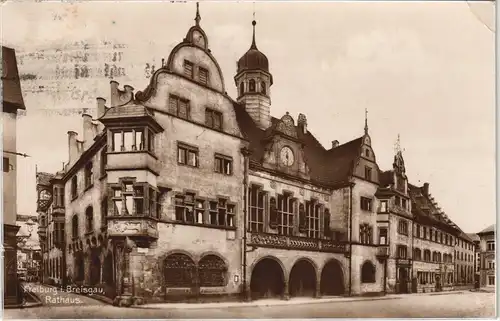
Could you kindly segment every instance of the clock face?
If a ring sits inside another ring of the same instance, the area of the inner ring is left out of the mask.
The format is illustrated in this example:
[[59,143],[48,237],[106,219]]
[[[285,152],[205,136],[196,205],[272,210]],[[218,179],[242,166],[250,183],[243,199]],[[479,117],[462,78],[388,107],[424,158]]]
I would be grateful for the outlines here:
[[51,198],[51,194],[50,192],[46,190],[42,190],[40,193],[40,200],[49,200]]
[[292,166],[294,163],[294,156],[293,152],[291,148],[286,146],[281,149],[280,155],[280,159],[283,165],[288,166]]

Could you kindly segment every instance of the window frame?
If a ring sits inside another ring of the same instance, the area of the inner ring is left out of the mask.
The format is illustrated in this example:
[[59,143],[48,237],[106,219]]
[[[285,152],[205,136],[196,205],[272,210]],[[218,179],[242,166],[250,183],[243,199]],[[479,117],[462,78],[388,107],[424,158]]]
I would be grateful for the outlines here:
[[[168,98],[168,112],[173,115],[177,116],[179,118],[189,120],[191,119],[191,109],[190,100],[173,94],[170,94]],[[181,107],[181,103],[184,103],[186,108],[186,112],[185,117],[180,113]],[[173,107],[175,107],[175,111],[174,109]]]
[[84,186],[85,190],[86,190],[92,187],[94,183],[94,180],[93,161],[91,160],[87,162],[84,167]]
[[294,227],[295,227],[296,206],[297,200],[289,193],[277,194],[277,209],[278,219],[277,230],[279,235],[294,235],[295,231]]
[[374,180],[373,179],[372,176],[373,172],[372,174],[372,168],[369,166],[365,166],[364,176],[365,180],[370,181]]
[[[209,85],[209,70],[206,68],[199,66],[198,67],[198,80],[201,84],[205,85]],[[205,73],[205,81],[202,80],[202,74]]]
[[373,244],[373,228],[370,224],[366,223],[363,223],[359,225],[359,241],[361,244],[365,244],[369,245]]
[[[232,176],[233,174],[233,159],[232,157],[217,153],[215,153],[214,156],[214,172],[228,176]],[[226,171],[227,168],[229,168],[229,172]],[[217,165],[220,164],[220,166]]]
[[361,196],[360,199],[360,209],[364,211],[371,212],[372,212],[372,205],[373,199],[367,197]]
[[186,59],[184,59],[183,64],[183,75],[191,79],[194,79],[194,74],[195,64],[190,61]]
[[[194,168],[199,168],[200,166],[199,155],[199,151],[198,147],[192,146],[178,141],[177,146],[177,164]],[[191,152],[195,155],[194,159],[195,161],[195,165],[189,164],[189,156]],[[183,161],[180,158],[182,154],[184,154]]]
[[267,215],[267,209],[268,197],[267,192],[263,191],[259,186],[255,185],[251,185],[248,192],[249,196],[249,205],[248,228],[249,232],[265,232],[265,218]]
[[[207,107],[205,110],[205,125],[210,128],[220,131],[224,130],[223,129],[223,116],[222,112]],[[215,121],[218,116],[219,125],[217,126]]]

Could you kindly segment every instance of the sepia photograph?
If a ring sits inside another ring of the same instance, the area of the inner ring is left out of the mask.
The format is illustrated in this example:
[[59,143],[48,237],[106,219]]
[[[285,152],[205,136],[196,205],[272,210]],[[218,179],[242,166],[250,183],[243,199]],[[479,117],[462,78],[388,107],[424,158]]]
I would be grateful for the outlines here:
[[442,1],[39,1],[3,1],[0,8],[2,33],[3,237],[3,319],[245,319],[270,318],[496,318],[496,125],[495,0]]

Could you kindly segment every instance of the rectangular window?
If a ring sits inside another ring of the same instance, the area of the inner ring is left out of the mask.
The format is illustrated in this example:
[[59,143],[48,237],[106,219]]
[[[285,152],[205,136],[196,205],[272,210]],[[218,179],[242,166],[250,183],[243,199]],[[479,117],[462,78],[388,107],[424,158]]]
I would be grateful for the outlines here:
[[78,191],[77,190],[78,185],[77,182],[77,177],[76,175],[72,178],[71,183],[71,193],[72,199],[76,198],[77,196]]
[[189,100],[183,99],[174,95],[170,95],[169,98],[169,112],[181,118],[188,119],[190,119],[190,109]]
[[371,211],[372,209],[372,200],[370,198],[362,197],[360,199],[360,205],[362,210],[367,211]]
[[9,158],[7,157],[3,157],[3,172],[9,172],[10,168],[9,169],[10,165]]
[[282,235],[293,235],[294,226],[295,206],[295,202],[293,198],[288,193],[283,195],[278,195],[277,199],[278,221],[278,233]]
[[402,205],[401,205],[403,209],[405,209],[406,211],[407,207],[407,200],[406,199],[402,199]]
[[249,193],[249,209],[250,213],[249,220],[249,227],[250,231],[255,232],[264,232],[264,219],[265,197],[265,192],[261,191],[257,186],[251,186]]
[[489,261],[488,264],[488,268],[490,269],[494,269],[495,267],[495,262],[493,261]]
[[200,67],[199,68],[199,82],[206,85],[208,84],[208,70],[204,68]]
[[85,172],[85,187],[86,189],[92,186],[93,184],[93,164],[91,161],[85,165],[84,174]]
[[108,198],[106,197],[105,196],[101,202],[101,226],[105,227],[106,225],[107,227],[108,206]]
[[205,221],[204,217],[205,215],[205,202],[201,200],[196,200],[195,205],[195,213],[196,223],[201,224],[203,224]]
[[209,224],[216,225],[217,225],[218,207],[218,202],[211,201],[210,203],[209,201]]
[[[112,198],[113,206],[113,215],[119,216],[122,215],[130,215],[145,216],[149,215],[146,209],[147,200],[145,192],[147,191],[147,184],[134,184],[131,182],[127,182],[118,187],[113,188]],[[149,214],[154,217],[157,214],[154,212]],[[154,193],[156,191],[153,189]],[[107,206],[106,209],[107,212]]]
[[397,250],[397,257],[401,259],[406,259],[407,257],[407,247],[403,245],[398,245]]
[[493,276],[488,276],[488,285],[495,285],[495,277]]
[[320,213],[321,205],[312,201],[310,202],[306,202],[306,217],[308,224],[307,234],[309,238],[319,238],[319,231]]
[[387,238],[388,232],[387,228],[379,228],[379,244],[382,245],[386,245],[388,244],[388,240]]
[[382,200],[380,203],[380,212],[383,213],[387,213],[388,211],[388,201],[386,200]]
[[420,238],[421,234],[421,229],[420,231],[421,226],[420,225],[416,225],[416,237],[419,238]]
[[214,164],[215,166],[214,170],[215,172],[227,175],[232,175],[232,158],[230,157],[216,154],[214,160]]
[[372,179],[372,171],[371,167],[365,166],[365,179],[369,181],[373,180]]
[[361,224],[359,228],[360,228],[359,232],[360,236],[359,236],[361,245],[362,244],[372,244],[372,227],[368,224]]
[[493,242],[487,242],[487,251],[495,251],[495,243]]
[[187,60],[184,60],[183,69],[184,67],[184,75],[192,79],[193,77],[194,64]]
[[193,167],[197,167],[199,166],[198,155],[198,149],[195,147],[179,144],[178,147],[178,163],[180,164],[187,165]]
[[406,220],[400,219],[398,222],[398,232],[399,234],[408,235],[408,222]]
[[[115,152],[132,151],[136,151],[147,150],[150,145],[146,146],[146,142],[144,134],[144,129],[140,128],[141,129],[137,129],[118,131],[114,131],[112,138],[112,151]],[[150,139],[153,139],[155,136],[151,135]],[[107,162],[107,160],[104,156],[105,161]],[[153,150],[149,149],[151,151]]]
[[205,111],[205,125],[211,128],[218,130],[222,130],[222,113],[208,108]]

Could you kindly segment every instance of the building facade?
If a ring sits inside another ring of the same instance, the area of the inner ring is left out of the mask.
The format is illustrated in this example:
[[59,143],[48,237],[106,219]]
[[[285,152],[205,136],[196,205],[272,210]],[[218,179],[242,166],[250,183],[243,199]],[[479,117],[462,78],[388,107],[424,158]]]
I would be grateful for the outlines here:
[[7,306],[20,304],[22,299],[19,285],[17,279],[17,246],[16,235],[19,229],[16,225],[17,205],[17,157],[20,153],[17,150],[16,130],[17,126],[17,115],[20,110],[25,110],[24,101],[22,95],[16,58],[14,49],[8,48],[2,46],[2,60],[3,64],[2,73],[3,121],[2,129],[3,143],[3,224],[4,238],[3,243],[4,251],[4,304]]
[[464,286],[469,287],[474,284],[474,271],[475,247],[474,242],[467,234],[461,231],[456,240],[455,249],[455,253],[456,257],[455,260],[456,282],[457,286]]
[[[110,100],[97,99],[97,116],[83,114],[83,136],[80,140],[76,132],[68,132],[69,161],[52,181],[54,192],[53,203],[64,218],[65,236],[62,246],[65,278],[69,284],[100,287],[119,304],[127,305],[141,302],[240,297],[252,299],[275,297],[382,294],[389,292],[410,293],[420,290],[417,280],[438,280],[434,290],[440,290],[453,282],[453,228],[440,211],[423,206],[419,201],[423,190],[408,184],[401,152],[396,155],[393,171],[383,172],[378,168],[366,118],[364,132],[360,137],[344,144],[334,141],[329,149],[322,146],[308,128],[306,115],[300,113],[296,119],[288,113],[278,118],[272,117],[271,90],[273,79],[268,59],[257,47],[254,20],[251,47],[238,61],[234,83],[237,89],[237,99],[227,96],[223,74],[208,45],[208,38],[200,24],[201,18],[197,9],[195,21],[183,41],[175,46],[163,66],[154,72],[147,89],[136,93],[129,84],[120,89],[117,82],[110,82]],[[425,228],[415,223],[423,210]],[[423,254],[417,259],[413,256],[417,247]],[[56,203],[56,186],[61,199]]]
[[496,242],[495,235],[495,225],[492,225],[482,231],[478,233],[480,240],[480,287],[495,287],[495,274],[495,246]]
[[64,202],[60,180],[63,175],[61,171],[55,174],[40,172],[36,172],[37,186],[37,210],[39,221],[38,233],[40,241],[40,246],[42,254],[41,272],[41,276],[44,283],[52,285],[65,285],[66,270],[65,265],[65,253],[64,249],[65,239],[65,215]]
[[20,227],[17,236],[18,240],[17,261],[17,273],[19,279],[31,282],[40,280],[41,251],[38,234],[38,216],[17,214],[16,224]]

